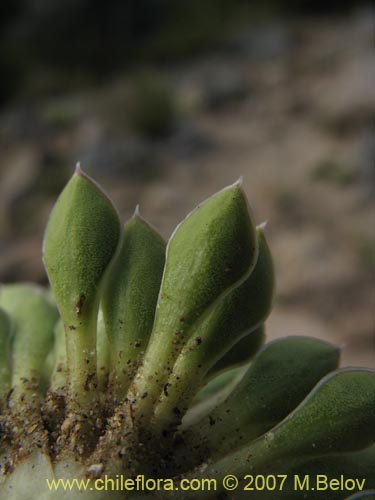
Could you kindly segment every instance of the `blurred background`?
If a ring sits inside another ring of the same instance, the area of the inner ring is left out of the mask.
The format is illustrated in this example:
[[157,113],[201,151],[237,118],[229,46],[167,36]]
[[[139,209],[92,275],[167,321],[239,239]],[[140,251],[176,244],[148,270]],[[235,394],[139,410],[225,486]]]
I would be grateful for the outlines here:
[[168,238],[175,225],[199,202],[241,176],[257,222],[268,221],[267,235],[275,260],[277,283],[275,309],[267,324],[269,338],[286,335],[313,335],[344,345],[343,364],[375,366],[375,213],[374,209],[375,13],[373,4],[358,1],[236,0],[64,0],[1,0],[0,15],[0,281],[29,280],[47,282],[41,261],[41,237],[53,202],[72,173],[77,161],[100,182],[117,206],[125,222],[139,202],[142,214]]

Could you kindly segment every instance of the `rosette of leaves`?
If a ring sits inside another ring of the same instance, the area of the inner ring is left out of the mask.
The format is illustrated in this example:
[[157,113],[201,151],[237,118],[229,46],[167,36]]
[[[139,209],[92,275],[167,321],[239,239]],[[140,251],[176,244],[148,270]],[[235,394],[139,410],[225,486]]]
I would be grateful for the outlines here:
[[[339,348],[310,337],[288,337],[264,344],[265,321],[271,309],[274,285],[273,262],[262,227],[256,227],[240,182],[227,187],[199,205],[177,227],[166,245],[157,231],[136,212],[123,227],[116,210],[98,185],[78,168],[52,209],[45,234],[42,256],[51,286],[49,290],[30,283],[5,284],[0,291],[0,386],[1,406],[0,429],[0,497],[12,500],[77,498],[78,488],[49,488],[46,480],[74,479],[95,481],[105,477],[135,478],[139,473],[148,478],[168,478],[175,485],[164,491],[100,491],[91,486],[78,492],[85,498],[242,498],[247,475],[341,473],[365,479],[367,492],[374,488],[375,394],[375,373],[368,368],[338,368]],[[178,491],[181,479],[216,478],[216,491]],[[293,499],[297,496],[288,485],[280,492],[252,491],[252,498]],[[221,481],[226,474],[236,474],[240,482],[235,492],[226,492]],[[309,499],[343,499],[343,492],[309,492]]]

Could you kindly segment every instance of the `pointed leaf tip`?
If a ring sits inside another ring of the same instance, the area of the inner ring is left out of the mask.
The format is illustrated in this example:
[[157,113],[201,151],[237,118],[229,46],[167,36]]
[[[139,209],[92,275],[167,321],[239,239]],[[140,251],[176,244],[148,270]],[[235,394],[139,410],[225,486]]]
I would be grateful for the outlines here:
[[[43,260],[66,331],[75,333],[66,336],[70,391],[73,396],[69,401],[71,405],[88,409],[93,405],[92,401],[96,396],[95,390],[96,370],[96,326],[101,288],[105,275],[121,241],[121,225],[116,209],[97,183],[90,178],[79,169],[70,180],[59,197],[51,213],[44,237]],[[86,380],[91,380],[89,389]],[[89,358],[86,353],[92,353]]]
[[106,269],[116,250],[120,236],[121,226],[116,209],[97,183],[88,176],[77,166],[76,172],[70,180],[59,197],[51,213],[45,232],[43,254],[44,263],[62,315],[69,310],[70,322],[76,315],[75,310],[81,296],[85,295],[85,306],[95,301],[98,285]]
[[138,203],[136,206],[133,214],[133,218],[137,217],[141,217],[140,210],[140,206]]

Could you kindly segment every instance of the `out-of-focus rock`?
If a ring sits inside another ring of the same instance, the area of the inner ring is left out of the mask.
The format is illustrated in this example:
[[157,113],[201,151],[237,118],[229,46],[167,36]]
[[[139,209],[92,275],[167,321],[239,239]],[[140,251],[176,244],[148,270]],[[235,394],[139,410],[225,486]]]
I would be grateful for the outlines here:
[[206,133],[198,127],[197,123],[185,121],[176,131],[176,132],[168,141],[164,146],[173,156],[173,157],[181,159],[195,157],[207,153],[212,150],[215,146],[213,139]]
[[41,241],[39,236],[14,242],[8,248],[0,248],[0,282],[10,282],[18,280],[37,282],[46,282],[46,276],[41,259],[42,253]]
[[360,178],[362,187],[364,191],[370,198],[374,199],[375,195],[375,124],[364,129],[361,136],[358,148],[358,161],[360,168]]
[[2,157],[2,168],[0,171],[0,236],[4,238],[8,237],[14,228],[12,227],[14,207],[32,190],[40,167],[39,159],[40,155],[36,146],[26,146],[25,147],[13,150]]
[[232,105],[242,101],[249,95],[250,91],[249,83],[245,75],[237,69],[229,66],[229,67],[214,71],[208,76],[203,90],[202,101],[203,107],[209,110],[216,110],[224,108],[226,106]]
[[294,48],[296,41],[294,35],[286,23],[276,19],[266,23],[262,22],[261,25],[253,26],[249,29],[241,32],[233,38],[231,42],[232,48],[235,49],[251,60],[256,61],[263,61],[283,57],[289,53]]
[[95,176],[99,176],[141,179],[146,179],[151,176],[155,175],[156,164],[154,151],[149,142],[138,137],[134,136],[114,137],[104,133],[94,133],[96,134],[81,135],[81,141],[78,145],[74,155],[82,164],[89,173]]

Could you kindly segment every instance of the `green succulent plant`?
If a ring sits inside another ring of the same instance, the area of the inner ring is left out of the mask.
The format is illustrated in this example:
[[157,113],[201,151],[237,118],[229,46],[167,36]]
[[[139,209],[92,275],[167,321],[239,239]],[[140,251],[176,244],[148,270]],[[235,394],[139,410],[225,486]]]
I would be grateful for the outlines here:
[[[0,498],[13,500],[74,498],[103,499],[131,498],[284,499],[304,498],[319,499],[370,498],[375,485],[375,372],[364,368],[339,368],[339,348],[321,340],[307,337],[287,337],[265,344],[265,321],[271,309],[274,286],[273,260],[261,225],[256,227],[240,182],[227,187],[198,206],[177,226],[167,245],[157,231],[140,216],[139,211],[122,227],[116,210],[98,185],[78,168],[54,205],[45,233],[42,256],[51,286],[49,290],[30,283],[4,284],[0,292]],[[315,489],[315,478],[323,474],[337,479],[341,474],[355,481],[339,489]]]

